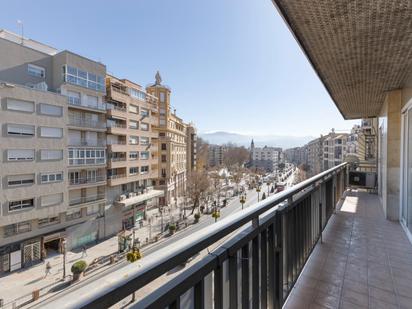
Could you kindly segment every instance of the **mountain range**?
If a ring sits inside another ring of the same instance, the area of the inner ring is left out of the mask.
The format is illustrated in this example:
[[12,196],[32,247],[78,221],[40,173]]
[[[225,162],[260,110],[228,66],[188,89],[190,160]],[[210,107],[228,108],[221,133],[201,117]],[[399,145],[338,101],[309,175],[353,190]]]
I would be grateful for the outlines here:
[[302,146],[311,140],[315,139],[315,137],[309,136],[291,136],[269,135],[259,135],[255,136],[221,131],[217,131],[215,132],[199,133],[198,135],[207,142],[211,144],[216,144],[220,145],[223,144],[232,143],[241,146],[249,147],[252,139],[254,140],[255,146],[260,147],[266,146],[280,147],[284,149],[295,147]]

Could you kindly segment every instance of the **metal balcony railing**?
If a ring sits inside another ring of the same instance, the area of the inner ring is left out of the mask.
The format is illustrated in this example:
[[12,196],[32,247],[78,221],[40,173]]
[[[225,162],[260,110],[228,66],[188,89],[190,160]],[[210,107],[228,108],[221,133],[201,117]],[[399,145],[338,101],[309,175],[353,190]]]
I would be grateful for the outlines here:
[[[322,232],[346,186],[347,176],[347,164],[343,163],[245,209],[231,215],[189,236],[163,248],[148,258],[139,261],[139,267],[132,263],[82,287],[59,297],[44,305],[43,308],[107,308],[117,303],[138,290],[149,285],[156,279],[182,264],[195,255],[199,255],[195,262],[171,279],[154,288],[130,306],[134,308],[182,308],[181,298],[187,308],[210,308],[214,303],[214,308],[223,308],[223,304],[231,308],[250,308],[281,308],[317,242],[322,236]],[[213,251],[205,250],[210,246],[216,247]]]
[[110,160],[108,161],[115,162],[125,161],[128,159],[125,157],[113,157],[108,159]]
[[102,182],[106,180],[107,179],[103,176],[95,176],[97,177],[89,178],[77,178],[69,179],[69,185],[76,186],[74,185],[91,184]]
[[106,178],[111,180],[116,179],[125,178],[126,176],[126,174],[120,174],[116,175],[110,175]]
[[95,140],[81,139],[80,141],[76,142],[69,142],[69,146],[81,146],[98,147],[103,147],[106,145],[106,141],[104,140]]
[[69,205],[71,206],[88,203],[102,200],[106,199],[105,194],[99,194],[97,195],[87,196],[77,197],[79,198],[70,199]]
[[118,123],[112,122],[108,122],[107,124],[107,128],[126,128],[126,124],[124,123]]
[[69,125],[74,126],[91,128],[95,128],[102,129],[106,128],[106,124],[104,122],[89,120],[90,119],[85,119],[73,117],[69,117]]
[[68,103],[69,101],[69,105],[75,106],[88,108],[101,111],[105,111],[106,109],[106,104],[104,103],[90,104],[83,102],[81,102],[81,100],[77,98],[69,98]]

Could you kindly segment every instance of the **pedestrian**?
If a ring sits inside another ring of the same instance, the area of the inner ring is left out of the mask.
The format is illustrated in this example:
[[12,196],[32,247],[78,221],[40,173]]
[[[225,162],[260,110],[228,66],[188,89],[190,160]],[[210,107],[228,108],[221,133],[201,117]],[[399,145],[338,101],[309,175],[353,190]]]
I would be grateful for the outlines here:
[[45,270],[45,274],[44,278],[46,278],[48,274],[51,274],[51,270],[52,266],[51,266],[50,262],[47,262]]
[[87,253],[86,248],[84,245],[82,248],[82,258],[86,256],[87,258]]

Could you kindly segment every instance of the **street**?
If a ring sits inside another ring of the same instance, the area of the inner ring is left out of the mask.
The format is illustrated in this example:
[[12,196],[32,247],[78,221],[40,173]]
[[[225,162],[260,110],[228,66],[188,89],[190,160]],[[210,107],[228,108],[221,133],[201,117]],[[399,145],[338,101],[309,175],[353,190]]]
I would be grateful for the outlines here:
[[[203,214],[200,219],[199,223],[191,225],[177,232],[173,236],[166,237],[161,240],[142,249],[143,259],[148,258],[159,250],[192,234],[214,223],[215,219],[209,214]],[[98,280],[107,274],[120,269],[129,264],[125,259],[117,264],[108,267],[102,271],[89,277],[85,277],[81,282],[73,286],[69,286],[62,291],[59,291],[58,294],[79,289],[85,286],[91,280]],[[142,297],[158,286],[169,280],[179,273],[183,268],[180,270],[171,271],[154,281],[136,293],[137,298]],[[241,210],[242,206],[238,196],[232,198],[228,201],[227,206],[220,209],[220,216],[219,220]],[[245,208],[249,207],[257,202],[258,198],[258,194],[255,189],[247,190],[247,197],[243,207]],[[265,191],[266,196],[268,196],[268,186],[263,184],[259,193],[259,199]],[[293,172],[286,182],[288,188],[293,184],[294,176]],[[127,305],[130,301],[130,299],[125,299],[115,307],[117,308]],[[194,262],[206,254],[206,251],[198,254],[189,264]],[[41,302],[46,301],[55,295],[50,293],[45,299],[41,300]],[[213,248],[218,244],[214,244]]]

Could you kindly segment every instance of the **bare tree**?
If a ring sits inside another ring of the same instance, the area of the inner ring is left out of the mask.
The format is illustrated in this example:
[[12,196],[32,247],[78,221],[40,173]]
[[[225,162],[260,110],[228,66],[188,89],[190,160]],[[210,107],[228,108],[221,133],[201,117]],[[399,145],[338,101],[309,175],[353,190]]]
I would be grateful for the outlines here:
[[205,141],[202,138],[198,137],[196,142],[197,152],[196,157],[197,155],[196,162],[196,166],[198,171],[205,171],[208,165],[208,154],[209,144]]
[[237,170],[232,171],[231,176],[232,181],[236,184],[236,189],[238,193],[239,190],[239,184],[241,181],[243,177],[243,172],[241,168],[235,169]]
[[193,206],[192,209],[191,214],[193,214],[195,209],[200,206],[200,202],[201,198],[205,195],[208,190],[210,186],[210,182],[208,177],[206,173],[204,172],[198,171],[194,171],[189,174],[189,176],[187,182],[187,191],[189,196],[193,202]]
[[249,151],[244,147],[239,147],[232,144],[227,144],[226,146],[226,150],[223,155],[223,163],[227,168],[231,170],[236,168],[241,167],[248,161],[249,157]]

